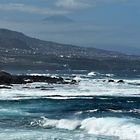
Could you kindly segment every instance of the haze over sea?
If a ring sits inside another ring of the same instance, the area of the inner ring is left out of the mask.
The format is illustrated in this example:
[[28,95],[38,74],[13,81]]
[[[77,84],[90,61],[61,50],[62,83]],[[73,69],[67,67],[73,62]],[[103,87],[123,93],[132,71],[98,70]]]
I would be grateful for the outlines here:
[[135,54],[140,55],[140,43],[139,39],[140,33],[140,7],[139,9],[140,1],[138,0],[29,0],[21,0],[23,1],[15,0],[0,0],[0,28],[3,28],[22,32],[27,35],[30,36],[44,40],[62,43],[88,47],[98,48],[102,49],[107,50],[117,51],[130,54]]
[[[0,89],[0,139],[5,140],[74,140],[139,140],[140,138],[140,72],[123,73],[117,72],[112,73],[100,72],[78,71],[59,71],[51,72],[53,71],[40,72],[36,73],[31,71],[25,74],[36,75],[41,74],[45,75],[54,76],[61,76],[68,80],[69,76],[80,82],[75,85],[64,85],[41,83],[32,83],[24,85],[15,85],[10,89]],[[117,83],[120,79],[124,80],[124,83]],[[115,82],[108,82],[109,79],[113,79]],[[17,74],[20,72],[14,72]]]
[[[140,0],[0,0],[0,140],[140,140]],[[6,72],[1,71],[6,69]]]

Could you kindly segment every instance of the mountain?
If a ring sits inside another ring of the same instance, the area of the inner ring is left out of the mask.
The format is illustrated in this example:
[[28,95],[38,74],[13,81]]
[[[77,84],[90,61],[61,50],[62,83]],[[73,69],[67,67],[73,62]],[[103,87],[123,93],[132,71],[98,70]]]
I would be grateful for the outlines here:
[[93,48],[88,48],[71,45],[57,43],[48,41],[44,41],[26,36],[22,33],[5,29],[0,29],[0,69],[55,69],[53,70],[60,69],[78,69],[99,70],[132,70],[137,69],[135,70],[140,70],[140,57],[138,56],[131,56],[116,52],[111,51],[107,51]]
[[49,23],[53,23],[58,24],[56,23],[60,24],[67,23],[72,23],[75,21],[73,20],[72,19],[62,15],[52,15],[54,16],[50,16],[42,20],[45,22]]

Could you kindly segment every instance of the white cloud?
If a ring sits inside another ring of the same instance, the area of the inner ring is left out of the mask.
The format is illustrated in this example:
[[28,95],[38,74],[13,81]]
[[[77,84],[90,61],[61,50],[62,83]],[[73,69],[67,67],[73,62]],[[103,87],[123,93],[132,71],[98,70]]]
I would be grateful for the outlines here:
[[82,9],[90,7],[93,7],[100,4],[112,4],[116,3],[127,4],[135,4],[139,2],[139,0],[56,0],[55,6],[56,5],[58,7],[60,7],[68,10],[69,9]]
[[[118,3],[125,3],[132,2],[132,0],[56,0],[55,6],[56,5],[57,7],[61,7],[67,9],[82,9],[90,7],[93,7],[99,4],[103,4]],[[138,0],[133,0],[133,2],[136,1]]]
[[29,13],[38,14],[55,15],[53,14],[63,14],[67,13],[67,11],[61,10],[57,10],[46,8],[42,8],[35,6],[28,5],[20,3],[9,3],[5,4],[0,4],[0,11],[16,11]]
[[86,8],[91,6],[88,2],[88,0],[84,1],[86,0],[57,0],[56,5],[58,7],[62,7],[68,9],[79,9]]

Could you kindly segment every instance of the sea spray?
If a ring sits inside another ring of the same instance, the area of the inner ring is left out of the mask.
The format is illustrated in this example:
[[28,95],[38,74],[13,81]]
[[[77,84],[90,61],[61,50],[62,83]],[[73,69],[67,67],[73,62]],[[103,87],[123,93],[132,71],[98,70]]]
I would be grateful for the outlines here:
[[112,117],[96,118],[95,117],[84,119],[85,120],[80,120],[62,119],[59,120],[49,119],[45,117],[43,117],[37,121],[31,122],[31,125],[35,124],[35,123],[39,125],[41,127],[47,129],[55,128],[60,129],[74,130],[78,129],[80,130],[87,131],[87,133],[95,135],[111,136],[118,137],[121,139],[135,140],[139,140],[140,136],[140,125],[136,124],[138,120],[130,118],[131,119],[121,118]]

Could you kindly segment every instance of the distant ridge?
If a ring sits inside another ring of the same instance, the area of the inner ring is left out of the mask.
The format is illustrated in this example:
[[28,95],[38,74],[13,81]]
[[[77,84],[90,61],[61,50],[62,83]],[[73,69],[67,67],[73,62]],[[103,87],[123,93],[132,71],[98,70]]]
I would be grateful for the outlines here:
[[136,69],[140,70],[140,57],[136,56],[131,56],[116,52],[92,48],[88,48],[71,45],[57,43],[49,41],[44,41],[26,36],[22,33],[5,29],[0,29],[0,69],[10,68],[19,69],[19,68],[24,69],[55,69],[53,70],[60,69],[76,69],[107,70],[132,70]]
[[34,49],[44,50],[48,52],[41,52],[43,53],[47,53],[52,54],[55,52],[59,54],[66,55],[71,54],[84,57],[112,57],[125,55],[123,54],[118,52],[108,51],[100,49],[92,48],[81,47],[73,45],[63,44],[50,41],[45,41],[38,39],[30,37],[27,36],[20,32],[8,30],[9,29],[0,29],[0,48],[10,48],[25,49],[36,50]]
[[70,18],[67,17],[62,15],[52,15],[54,16],[50,16],[42,20],[45,22],[52,23],[56,23],[54,24],[59,23],[59,24],[66,23],[71,23],[76,22]]

